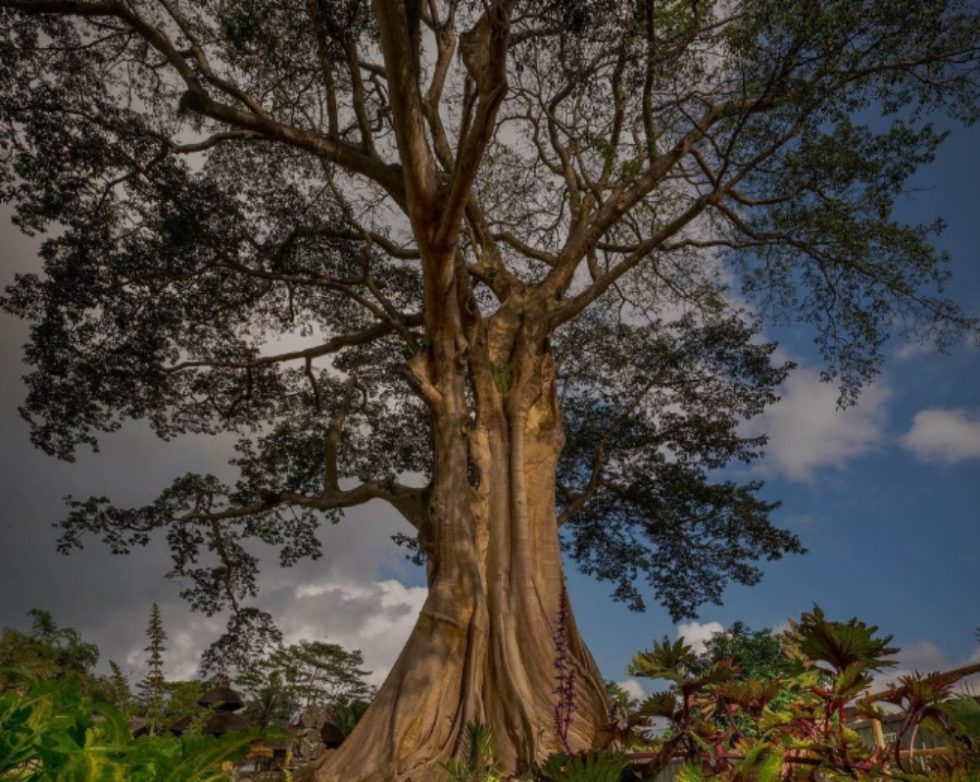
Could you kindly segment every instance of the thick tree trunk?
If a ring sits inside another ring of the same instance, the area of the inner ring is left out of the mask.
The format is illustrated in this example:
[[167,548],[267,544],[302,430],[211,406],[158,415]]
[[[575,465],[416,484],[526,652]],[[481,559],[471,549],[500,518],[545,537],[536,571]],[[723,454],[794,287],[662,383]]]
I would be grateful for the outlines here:
[[[463,753],[466,723],[480,723],[492,728],[497,759],[505,772],[517,772],[563,748],[555,730],[555,629],[561,605],[563,579],[555,512],[555,470],[563,440],[549,357],[539,355],[531,365],[497,373],[488,358],[471,376],[476,396],[475,422],[461,405],[459,414],[434,417],[436,462],[427,538],[429,594],[413,632],[369,711],[340,749],[324,758],[313,775],[317,782],[427,782],[446,779],[442,764],[449,758]],[[567,742],[573,750],[590,747],[609,719],[608,703],[600,673],[569,615],[569,656],[575,671],[575,706]]]

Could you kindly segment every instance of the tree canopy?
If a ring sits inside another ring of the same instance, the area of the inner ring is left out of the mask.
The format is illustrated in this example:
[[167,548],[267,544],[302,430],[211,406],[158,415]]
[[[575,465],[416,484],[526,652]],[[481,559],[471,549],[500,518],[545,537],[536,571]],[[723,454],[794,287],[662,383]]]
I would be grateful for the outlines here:
[[[50,612],[35,608],[28,612],[32,620],[32,628],[28,633],[11,627],[5,627],[0,638],[0,668],[23,670],[41,679],[54,679],[73,675],[83,677],[83,686],[92,685],[97,688],[102,684],[96,681],[93,672],[101,653],[96,645],[83,639],[76,629],[69,627],[59,627]],[[7,681],[6,674],[0,681]]]
[[724,660],[731,660],[737,667],[740,674],[746,677],[761,680],[774,679],[785,673],[791,666],[792,659],[785,653],[779,634],[767,628],[754,631],[743,622],[737,620],[729,630],[715,634],[705,642],[705,651],[699,658],[699,672]]
[[36,608],[27,612],[31,619],[31,630],[25,631],[12,627],[4,627],[0,633],[0,692],[23,687],[25,680],[68,682],[81,693],[101,701],[122,705],[125,701],[115,676],[117,665],[110,660],[113,677],[102,676],[95,671],[101,652],[96,644],[84,639],[76,628],[60,626],[49,611]]
[[[968,3],[770,3],[602,2],[494,5],[510,21],[489,68],[475,49],[492,26],[478,4],[450,2],[442,15],[417,7],[412,51],[430,82],[414,132],[427,134],[444,195],[469,192],[461,251],[479,307],[488,312],[513,296],[549,298],[545,319],[554,330],[594,303],[591,313],[556,333],[569,430],[562,485],[570,549],[590,571],[615,581],[618,595],[639,604],[631,576],[646,573],[676,615],[718,595],[726,579],[754,580],[750,559],[799,548],[792,536],[772,530],[752,487],[711,482],[709,469],[756,454],[761,443],[738,437],[735,421],[760,411],[782,376],[751,339],[751,327],[721,299],[712,249],[720,247],[761,314],[813,321],[829,369],[849,401],[880,364],[880,347],[893,324],[947,328],[966,321],[951,304],[926,292],[944,279],[942,260],[927,239],[939,225],[901,226],[891,213],[904,182],[946,134],[927,120],[936,109],[969,122],[975,118],[976,17]],[[162,528],[177,554],[174,574],[193,577],[192,604],[211,611],[254,590],[253,561],[240,542],[253,535],[280,548],[283,565],[317,552],[318,521],[367,498],[386,498],[412,517],[415,492],[396,485],[396,476],[430,471],[425,417],[403,365],[423,341],[418,248],[399,213],[411,210],[391,84],[378,20],[365,3],[135,3],[23,2],[3,2],[3,199],[16,201],[18,223],[29,232],[56,229],[44,243],[45,276],[22,276],[3,299],[6,308],[33,322],[26,412],[38,446],[65,459],[129,417],[148,420],[160,436],[227,431],[239,434],[240,482],[227,487],[211,476],[183,475],[150,507],[122,510],[99,498],[76,502],[65,528],[67,547],[91,530],[123,550]],[[204,546],[223,551],[236,566],[193,566]],[[304,347],[280,352],[269,348],[277,334],[293,334]],[[465,70],[448,80],[458,28]],[[217,535],[207,521],[218,513],[240,519]],[[686,305],[697,314],[664,324],[664,312]],[[687,393],[710,374],[716,387],[692,399]],[[340,453],[323,461],[323,443],[333,438]],[[454,143],[450,118],[466,132]],[[610,423],[620,436],[602,447]],[[418,43],[424,28],[437,45]]]
[[363,657],[360,650],[348,650],[339,645],[322,641],[303,640],[297,643],[278,647],[261,659],[253,660],[249,671],[235,681],[250,694],[247,715],[254,715],[259,725],[277,721],[284,725],[292,724],[304,707],[328,707],[339,714],[339,708],[369,701],[374,689],[363,680],[370,672],[363,669]]

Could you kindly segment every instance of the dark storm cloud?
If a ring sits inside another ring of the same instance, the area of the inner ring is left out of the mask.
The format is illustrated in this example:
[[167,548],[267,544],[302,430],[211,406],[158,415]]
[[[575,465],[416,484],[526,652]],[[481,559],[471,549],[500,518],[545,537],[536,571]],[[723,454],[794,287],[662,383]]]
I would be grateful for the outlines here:
[[[64,495],[104,495],[122,506],[147,503],[176,476],[192,470],[230,477],[227,461],[232,449],[230,439],[196,436],[163,443],[143,423],[137,421],[102,439],[100,453],[81,450],[75,463],[60,462],[31,447],[27,425],[16,412],[26,392],[21,378],[28,368],[21,362],[28,325],[0,312],[0,555],[0,626],[27,626],[26,611],[37,606],[51,611],[59,623],[75,627],[102,649],[101,668],[111,659],[139,661],[151,602],[160,603],[170,638],[169,666],[174,674],[189,675],[200,652],[220,631],[220,622],[192,616],[179,596],[180,585],[163,578],[170,567],[169,551],[160,540],[127,556],[113,556],[98,540],[90,540],[84,550],[65,557],[56,552],[57,529],[53,525],[65,515]],[[403,559],[388,538],[396,531],[408,531],[386,506],[377,503],[353,510],[341,524],[322,529],[323,558],[303,562],[286,572],[280,571],[273,556],[265,559],[259,603],[281,618],[286,634],[335,632],[351,643],[359,640],[358,628],[369,628],[372,620],[395,622],[405,611],[414,612],[417,597],[375,581],[379,566],[396,573]],[[15,274],[38,271],[37,241],[24,236],[10,224],[10,208],[0,207],[0,285],[6,286]],[[315,601],[312,594],[297,599],[295,585],[330,584]],[[375,654],[374,667],[387,664]]]

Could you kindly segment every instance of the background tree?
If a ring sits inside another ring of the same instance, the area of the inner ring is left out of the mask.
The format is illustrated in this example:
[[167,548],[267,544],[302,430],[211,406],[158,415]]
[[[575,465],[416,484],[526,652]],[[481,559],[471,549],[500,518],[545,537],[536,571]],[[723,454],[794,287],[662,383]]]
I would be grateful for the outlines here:
[[149,643],[145,650],[148,654],[147,661],[147,672],[138,687],[145,716],[151,720],[150,732],[155,733],[162,725],[161,719],[163,712],[166,681],[163,671],[163,652],[167,649],[164,645],[167,636],[163,628],[161,616],[158,604],[154,602],[151,609],[150,619],[146,633]]
[[363,657],[360,650],[349,651],[336,644],[317,641],[301,641],[296,644],[277,649],[256,666],[269,679],[278,678],[299,703],[306,706],[317,705],[324,706],[368,698],[371,694],[371,687],[363,680],[370,672],[362,669]]
[[[373,695],[373,688],[363,679],[371,673],[363,669],[363,656],[359,650],[348,651],[339,645],[325,642],[302,640],[297,643],[275,649],[262,659],[254,661],[249,672],[237,679],[236,683],[250,693],[246,715],[254,715],[255,723],[260,726],[271,723],[288,724],[294,720],[302,709],[310,706],[329,707],[335,710],[368,701]],[[345,718],[356,720],[359,715],[352,711]]]
[[[113,702],[111,685],[105,678],[94,672],[99,659],[99,650],[96,645],[83,639],[78,631],[69,627],[59,627],[50,612],[42,609],[31,609],[28,613],[32,620],[32,629],[28,632],[5,626],[0,634],[0,668],[23,672],[43,680],[60,680],[75,679],[80,692],[104,701]],[[10,672],[2,672],[0,676],[0,689],[22,682],[20,677]]]
[[[318,780],[428,779],[461,744],[464,723],[487,723],[506,771],[537,761],[558,746],[551,729],[553,633],[563,583],[560,543],[583,570],[612,583],[616,597],[641,608],[641,578],[676,617],[720,596],[726,583],[758,581],[757,561],[801,550],[796,537],[772,526],[757,483],[739,483],[719,473],[727,463],[757,459],[765,439],[742,437],[738,425],[769,405],[786,373],[727,287],[735,281],[762,319],[811,323],[827,369],[848,404],[879,368],[884,340],[896,330],[947,342],[977,324],[942,297],[943,259],[929,243],[939,224],[901,225],[891,210],[907,179],[944,137],[926,118],[976,119],[979,16],[969,1],[656,0],[381,0],[238,2],[219,0],[0,0],[0,196],[17,202],[17,222],[30,233],[56,227],[42,247],[45,276],[24,275],[6,292],[5,308],[32,322],[26,413],[36,445],[65,459],[130,418],[146,419],[163,438],[190,432],[236,434],[239,479],[230,486],[209,475],[183,475],[146,507],[120,509],[104,498],[74,500],[64,526],[65,551],[94,533],[119,553],[165,534],[192,607],[231,616],[216,656],[277,643],[271,619],[255,603],[257,563],[249,539],[279,547],[282,564],[319,553],[318,524],[371,499],[389,503],[414,529],[414,552],[426,562],[429,596],[405,649],[351,741],[318,768]],[[587,746],[608,716],[603,680],[571,621],[569,647],[578,703],[568,742]]]
[[128,677],[124,673],[118,663],[110,659],[109,664],[111,672],[110,681],[113,693],[113,698],[112,703],[124,714],[128,714],[133,708],[133,699]]
[[705,643],[705,650],[699,656],[693,672],[702,673],[716,663],[729,660],[736,664],[740,676],[761,681],[775,679],[788,674],[793,669],[793,661],[785,652],[779,635],[767,628],[752,631],[744,622],[736,621],[729,629],[712,635]]
[[246,707],[242,715],[250,725],[262,729],[272,725],[283,727],[290,726],[301,705],[291,691],[285,686],[280,673],[274,673],[264,677],[255,671],[235,681],[246,691]]
[[99,660],[99,647],[82,639],[81,635],[74,627],[59,627],[50,612],[39,608],[33,608],[26,613],[31,617],[31,630],[27,633],[6,626],[0,639],[0,660],[3,667],[27,667],[29,672],[47,680],[74,674],[90,675]]
[[[199,679],[181,681],[164,681],[161,688],[161,704],[157,721],[161,729],[167,729],[175,723],[188,717],[192,718],[187,728],[199,730],[213,714],[210,708],[201,706],[197,703],[213,683]],[[146,716],[150,716],[147,709]]]

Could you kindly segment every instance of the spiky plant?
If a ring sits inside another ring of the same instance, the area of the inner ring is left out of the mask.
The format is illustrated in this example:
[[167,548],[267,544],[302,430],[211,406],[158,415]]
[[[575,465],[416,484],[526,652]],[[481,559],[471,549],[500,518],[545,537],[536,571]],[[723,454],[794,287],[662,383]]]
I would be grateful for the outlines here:
[[458,756],[450,759],[444,766],[448,774],[450,782],[500,782],[504,778],[498,769],[494,753],[493,732],[487,725],[469,722],[466,726]]
[[865,670],[876,670],[897,664],[895,660],[888,658],[897,653],[900,649],[888,646],[894,636],[876,637],[878,627],[853,618],[845,622],[827,620],[823,611],[818,605],[814,605],[812,611],[803,613],[799,621],[790,620],[790,630],[786,633],[784,642],[792,654],[814,664],[824,663],[823,670],[834,675],[839,675],[848,669],[858,665]]

